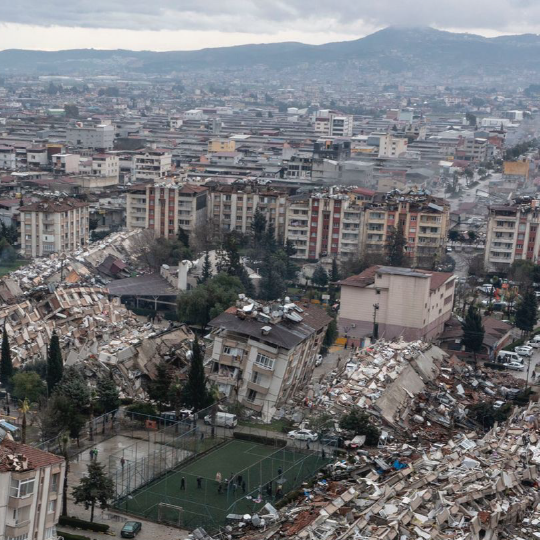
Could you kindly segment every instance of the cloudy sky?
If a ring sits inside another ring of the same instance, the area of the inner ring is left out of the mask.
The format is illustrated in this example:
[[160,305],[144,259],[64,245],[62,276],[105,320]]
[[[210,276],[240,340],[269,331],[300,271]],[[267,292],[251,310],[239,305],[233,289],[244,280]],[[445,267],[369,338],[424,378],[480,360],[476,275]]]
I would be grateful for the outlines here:
[[488,36],[531,32],[540,34],[540,0],[256,0],[0,0],[0,49],[17,48],[52,50],[74,48],[122,48],[138,50],[183,50],[251,43],[294,41],[316,44],[358,38],[390,25],[427,25],[446,30],[476,33]]

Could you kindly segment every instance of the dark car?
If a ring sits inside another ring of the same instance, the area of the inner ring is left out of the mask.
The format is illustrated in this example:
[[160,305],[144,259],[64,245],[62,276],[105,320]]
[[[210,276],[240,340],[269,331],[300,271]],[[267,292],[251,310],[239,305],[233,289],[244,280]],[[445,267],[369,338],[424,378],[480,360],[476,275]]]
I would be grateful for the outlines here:
[[121,531],[121,537],[126,538],[134,538],[141,531],[142,527],[142,523],[135,521],[127,521],[124,525]]

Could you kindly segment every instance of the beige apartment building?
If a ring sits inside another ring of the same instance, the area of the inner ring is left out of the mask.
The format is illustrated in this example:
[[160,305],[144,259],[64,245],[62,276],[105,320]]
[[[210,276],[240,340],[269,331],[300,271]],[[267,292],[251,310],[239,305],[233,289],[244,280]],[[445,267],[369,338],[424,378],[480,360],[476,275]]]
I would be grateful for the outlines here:
[[208,143],[208,153],[210,154],[214,153],[229,152],[236,152],[236,142],[233,140],[225,138],[218,138],[216,139],[211,139]]
[[172,154],[166,150],[154,149],[147,149],[139,153],[133,155],[131,178],[133,182],[156,182],[165,177],[172,170]]
[[265,215],[267,222],[275,227],[277,237],[283,237],[285,233],[285,221],[287,202],[287,193],[260,186],[249,186],[221,185],[214,188],[209,194],[209,217],[216,231],[237,231],[245,234],[250,232],[251,225],[255,211],[259,210]]
[[517,198],[509,204],[490,206],[488,215],[484,266],[490,271],[505,270],[516,260],[528,260],[534,263],[538,263],[540,259],[540,235],[538,231],[540,224],[540,200],[528,198]]
[[161,184],[144,184],[132,186],[127,193],[126,204],[126,225],[129,231],[139,228],[146,228],[154,231],[157,237],[175,237],[181,228],[189,232],[206,223],[207,217],[207,208],[208,188],[192,184],[181,184],[163,183]]
[[388,194],[376,193],[361,188],[355,189],[340,189],[332,188],[326,191],[289,197],[287,209],[285,238],[293,242],[297,250],[296,258],[314,260],[328,256],[344,259],[364,252],[383,253],[390,233],[402,222],[404,235],[407,243],[405,249],[406,254],[414,265],[430,263],[444,255],[449,221],[449,205],[443,200],[434,198],[422,192],[416,192]]
[[88,244],[89,240],[89,204],[73,198],[57,198],[44,200],[20,207],[21,248],[24,254],[29,257],[35,257],[46,256],[52,253],[72,251]]
[[432,340],[444,331],[444,323],[451,317],[455,290],[455,277],[452,273],[433,272],[403,268],[380,266],[373,266],[356,276],[352,276],[341,282],[341,303],[338,323],[340,335],[348,337],[355,345],[360,345],[365,338],[373,336],[375,322],[378,326],[378,337],[386,339],[402,338],[407,341],[422,339],[426,341]]
[[14,441],[6,437],[0,444],[0,540],[57,540],[56,525],[60,517],[65,470],[65,463],[63,458]]
[[311,379],[326,330],[331,319],[324,310],[313,305],[288,303],[281,305],[276,303],[260,304],[244,298],[210,322],[213,343],[210,360],[207,364],[208,376],[229,402],[238,403],[259,414],[265,422],[270,421],[278,409],[296,394],[297,390],[305,386]]

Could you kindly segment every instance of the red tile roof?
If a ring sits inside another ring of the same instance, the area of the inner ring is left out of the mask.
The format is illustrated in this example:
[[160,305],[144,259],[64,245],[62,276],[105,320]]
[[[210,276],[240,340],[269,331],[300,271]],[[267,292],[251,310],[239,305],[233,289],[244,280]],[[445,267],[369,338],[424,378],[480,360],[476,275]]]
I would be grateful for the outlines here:
[[28,459],[28,469],[33,470],[64,462],[64,458],[35,448],[24,444],[5,439],[5,440],[0,443],[0,472],[5,472],[13,470],[8,461],[7,456],[11,454],[21,455]]

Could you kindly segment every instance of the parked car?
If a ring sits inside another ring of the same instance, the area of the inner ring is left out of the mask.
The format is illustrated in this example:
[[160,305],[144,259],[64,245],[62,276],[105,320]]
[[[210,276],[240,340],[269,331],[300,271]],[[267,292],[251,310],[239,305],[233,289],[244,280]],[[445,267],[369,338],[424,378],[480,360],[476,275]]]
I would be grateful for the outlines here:
[[127,521],[121,530],[121,537],[126,538],[134,538],[142,529],[142,523],[137,521]]
[[[236,427],[238,423],[237,416],[233,414],[222,412],[217,412],[215,415],[215,426],[220,427],[224,427],[232,429]],[[204,417],[204,423],[208,425],[212,425],[213,418],[212,413]]]
[[506,369],[511,370],[520,371],[524,371],[524,365],[518,362],[508,362],[510,363],[503,364]]
[[295,430],[288,432],[287,436],[293,439],[307,441],[316,441],[318,438],[318,434],[310,430]]
[[515,352],[519,354],[521,356],[528,356],[528,357],[532,356],[533,352],[533,348],[525,345],[526,346],[520,346],[515,348]]
[[505,402],[501,400],[498,400],[493,403],[493,407],[494,409],[498,409],[502,407],[505,403]]
[[504,350],[499,352],[497,356],[496,361],[500,363],[505,363],[514,362],[518,363],[523,362],[523,360],[519,355],[518,353],[510,351],[504,351]]

